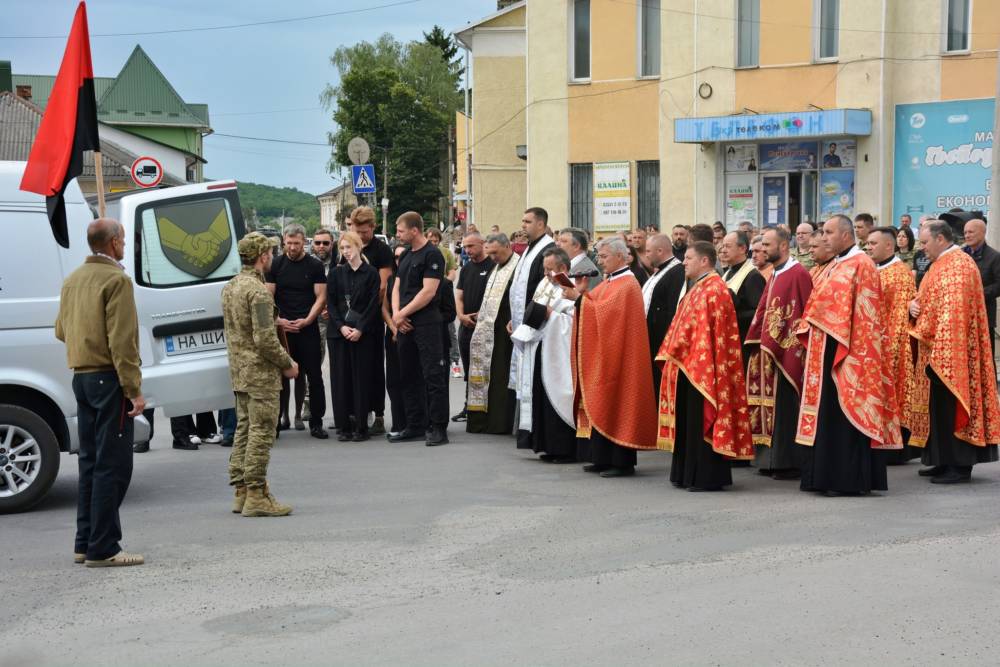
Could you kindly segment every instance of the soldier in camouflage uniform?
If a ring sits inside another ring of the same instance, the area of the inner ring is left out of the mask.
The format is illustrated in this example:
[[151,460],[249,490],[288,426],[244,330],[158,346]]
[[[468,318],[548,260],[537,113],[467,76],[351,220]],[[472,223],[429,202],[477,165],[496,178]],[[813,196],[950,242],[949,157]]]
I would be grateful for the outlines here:
[[240,273],[232,278],[222,291],[222,304],[231,378],[236,400],[237,425],[229,465],[230,484],[236,488],[233,512],[249,517],[283,516],[291,513],[292,507],[278,503],[270,492],[266,479],[267,469],[279,414],[279,399],[282,375],[293,379],[298,373],[298,367],[280,343],[275,329],[275,304],[264,284],[263,273],[270,269],[274,240],[253,231],[239,241],[238,250],[243,267]]
[[790,255],[805,268],[809,270],[815,266],[815,262],[812,257],[811,252],[811,240],[813,232],[816,230],[816,226],[813,222],[806,220],[799,222],[796,228],[795,235],[796,247],[790,251]]

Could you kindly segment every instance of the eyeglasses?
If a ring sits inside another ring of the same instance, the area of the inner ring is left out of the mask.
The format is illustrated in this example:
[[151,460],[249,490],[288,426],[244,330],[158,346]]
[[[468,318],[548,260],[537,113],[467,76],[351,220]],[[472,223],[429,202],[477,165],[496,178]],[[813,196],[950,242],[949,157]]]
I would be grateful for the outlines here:
[[316,246],[327,246],[331,245],[331,241],[313,241],[313,245]]

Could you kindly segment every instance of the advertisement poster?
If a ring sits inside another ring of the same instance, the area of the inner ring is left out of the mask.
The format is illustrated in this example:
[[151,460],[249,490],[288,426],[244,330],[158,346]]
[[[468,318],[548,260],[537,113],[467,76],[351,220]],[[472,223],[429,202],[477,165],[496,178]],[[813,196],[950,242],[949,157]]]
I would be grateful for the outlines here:
[[631,229],[630,206],[631,199],[630,186],[630,162],[617,162],[597,163],[593,165],[594,201],[594,233],[625,231]]
[[759,171],[793,171],[817,169],[817,144],[813,142],[786,142],[784,143],[760,144]]
[[853,216],[854,196],[854,171],[824,171],[821,176],[820,187],[820,220],[824,220],[836,214],[842,214],[849,217]]
[[762,193],[764,204],[764,225],[774,225],[786,223],[785,213],[786,209],[785,194],[786,176],[771,176],[762,178]]
[[896,105],[893,189],[893,220],[898,220],[901,214],[910,214],[915,222],[921,215],[939,213],[958,206],[966,210],[983,210],[989,217],[994,113],[994,99],[984,99],[901,105]]
[[843,139],[841,140],[823,142],[823,155],[821,161],[822,168],[847,168],[856,166],[856,142],[852,140]]
[[736,145],[729,145],[726,149],[726,172],[745,172],[757,170],[757,146],[754,144],[738,144]]
[[757,177],[753,174],[734,174],[726,177],[726,230],[735,230],[741,221],[751,221],[756,228],[757,224],[756,218],[757,204],[755,195]]

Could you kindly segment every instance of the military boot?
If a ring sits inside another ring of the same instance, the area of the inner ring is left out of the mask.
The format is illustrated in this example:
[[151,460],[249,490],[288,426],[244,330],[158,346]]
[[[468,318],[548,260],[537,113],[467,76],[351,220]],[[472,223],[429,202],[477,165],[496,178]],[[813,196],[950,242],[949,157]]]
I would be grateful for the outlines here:
[[241,513],[243,517],[273,517],[289,515],[292,511],[292,507],[288,505],[279,504],[270,491],[266,482],[264,488],[248,488],[247,493],[246,500]]
[[239,485],[235,487],[235,493],[232,512],[238,514],[242,513],[247,497],[247,487],[243,485]]

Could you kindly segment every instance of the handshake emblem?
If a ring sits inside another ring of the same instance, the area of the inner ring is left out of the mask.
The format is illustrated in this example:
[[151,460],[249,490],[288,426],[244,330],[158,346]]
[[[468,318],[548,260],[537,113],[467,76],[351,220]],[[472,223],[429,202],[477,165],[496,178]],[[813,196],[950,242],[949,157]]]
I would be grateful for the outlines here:
[[224,207],[218,213],[207,228],[199,231],[190,230],[194,221],[185,220],[183,226],[165,217],[158,218],[158,227],[161,245],[169,260],[180,269],[199,278],[207,277],[219,266],[228,254],[232,243],[232,239],[228,220]]

